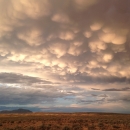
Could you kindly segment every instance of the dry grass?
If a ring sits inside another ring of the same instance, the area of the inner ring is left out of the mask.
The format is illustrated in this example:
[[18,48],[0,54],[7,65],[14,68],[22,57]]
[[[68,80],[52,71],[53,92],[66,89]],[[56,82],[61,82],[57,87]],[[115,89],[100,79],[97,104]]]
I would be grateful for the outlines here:
[[66,113],[33,113],[31,114],[0,114],[0,130],[130,130],[130,115],[126,114],[118,114],[94,113],[96,114],[90,113],[70,113],[72,114]]

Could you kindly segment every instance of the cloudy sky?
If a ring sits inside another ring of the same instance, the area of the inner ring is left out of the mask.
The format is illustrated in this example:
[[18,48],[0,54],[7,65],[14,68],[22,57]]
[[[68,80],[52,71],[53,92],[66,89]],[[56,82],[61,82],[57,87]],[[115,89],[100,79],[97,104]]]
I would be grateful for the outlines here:
[[119,112],[130,112],[130,0],[0,0],[0,110],[15,108],[29,108],[36,111],[65,111],[69,112],[78,111],[84,111]]

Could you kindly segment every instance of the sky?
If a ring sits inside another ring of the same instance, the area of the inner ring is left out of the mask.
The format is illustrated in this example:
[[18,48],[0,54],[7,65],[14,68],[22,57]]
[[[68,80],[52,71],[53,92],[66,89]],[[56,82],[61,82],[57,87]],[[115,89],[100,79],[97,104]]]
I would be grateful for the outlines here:
[[130,113],[130,0],[0,0],[0,110],[19,108],[27,108],[34,111],[59,112],[105,112]]

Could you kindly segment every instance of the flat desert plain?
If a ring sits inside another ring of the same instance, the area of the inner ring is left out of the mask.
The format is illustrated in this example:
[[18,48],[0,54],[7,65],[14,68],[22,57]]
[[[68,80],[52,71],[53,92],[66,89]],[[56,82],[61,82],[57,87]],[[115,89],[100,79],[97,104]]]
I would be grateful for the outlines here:
[[0,130],[130,130],[130,114],[122,114],[104,113],[32,113],[30,114],[0,114]]

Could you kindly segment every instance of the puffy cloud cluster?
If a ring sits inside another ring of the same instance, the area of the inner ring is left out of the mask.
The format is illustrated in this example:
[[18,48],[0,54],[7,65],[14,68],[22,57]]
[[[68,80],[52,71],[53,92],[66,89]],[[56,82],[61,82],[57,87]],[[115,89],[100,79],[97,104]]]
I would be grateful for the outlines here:
[[[0,83],[8,86],[9,83],[19,84],[22,88],[28,81],[31,86],[34,86],[34,81],[44,89],[45,87],[44,83],[46,82],[53,86],[56,86],[52,83],[59,83],[56,89],[62,89],[64,85],[69,90],[68,86],[76,85],[80,88],[85,88],[85,92],[92,88],[102,90],[106,90],[105,93],[107,96],[108,90],[122,90],[129,84],[130,74],[130,26],[129,28],[130,10],[129,8],[130,4],[129,0],[79,0],[68,0],[64,1],[56,0],[55,1],[49,0],[4,0],[0,0],[0,65],[0,77],[2,76]],[[102,99],[99,98],[88,101],[94,103],[99,101],[103,101],[107,104],[106,100]],[[118,88],[118,87],[118,83],[121,83],[122,88]],[[33,77],[38,77],[30,80],[28,76]],[[102,88],[104,84],[112,84],[110,85],[106,85]],[[114,88],[113,89],[113,84],[117,84]],[[86,100],[81,99],[84,103]],[[18,72],[22,75],[17,75]],[[77,101],[81,102],[78,98]],[[93,86],[96,85],[96,88]],[[15,81],[13,77],[15,77]]]

